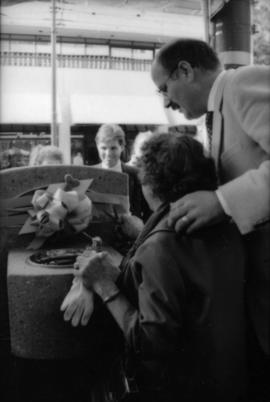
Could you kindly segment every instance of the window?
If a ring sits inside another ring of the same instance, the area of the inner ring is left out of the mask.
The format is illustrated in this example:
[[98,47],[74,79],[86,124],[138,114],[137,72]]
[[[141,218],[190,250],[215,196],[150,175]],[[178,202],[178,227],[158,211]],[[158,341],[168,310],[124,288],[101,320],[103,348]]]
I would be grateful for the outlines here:
[[[13,52],[29,52],[33,53],[35,50],[35,42],[33,41],[16,41],[12,40],[11,42],[10,40],[10,48],[9,50]],[[2,42],[1,40],[1,44],[2,46]],[[7,42],[6,40],[5,42]],[[3,48],[2,49],[3,51]]]
[[132,58],[132,50],[129,48],[122,48],[112,47],[111,50],[111,56],[114,57],[128,58]]
[[105,45],[98,45],[90,44],[86,44],[86,55],[91,55],[104,56],[108,56],[109,54],[109,47]]

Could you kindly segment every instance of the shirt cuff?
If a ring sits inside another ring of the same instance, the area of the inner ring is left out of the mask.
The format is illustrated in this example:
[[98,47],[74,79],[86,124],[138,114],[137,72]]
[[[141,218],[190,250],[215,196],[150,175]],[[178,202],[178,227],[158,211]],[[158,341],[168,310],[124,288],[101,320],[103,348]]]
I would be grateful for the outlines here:
[[232,215],[229,207],[227,203],[220,190],[218,188],[215,192],[220,203],[223,209],[226,214],[227,215],[231,217]]

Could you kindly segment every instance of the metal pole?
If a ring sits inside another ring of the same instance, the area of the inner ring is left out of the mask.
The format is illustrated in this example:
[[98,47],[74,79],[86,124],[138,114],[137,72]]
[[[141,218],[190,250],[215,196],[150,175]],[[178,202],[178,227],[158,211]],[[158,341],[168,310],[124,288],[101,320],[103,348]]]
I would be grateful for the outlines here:
[[251,56],[251,7],[250,0],[229,0],[223,7],[212,19],[214,26],[215,49],[219,55],[220,60],[223,62],[225,68],[236,68],[243,65],[251,64],[252,57]]
[[56,146],[59,146],[59,143],[57,127],[57,107],[56,74],[56,0],[51,0],[52,14],[51,37],[51,94],[51,143]]
[[208,0],[201,0],[201,5],[203,14],[204,26],[205,36],[205,40],[209,45],[210,43],[210,18],[209,5]]

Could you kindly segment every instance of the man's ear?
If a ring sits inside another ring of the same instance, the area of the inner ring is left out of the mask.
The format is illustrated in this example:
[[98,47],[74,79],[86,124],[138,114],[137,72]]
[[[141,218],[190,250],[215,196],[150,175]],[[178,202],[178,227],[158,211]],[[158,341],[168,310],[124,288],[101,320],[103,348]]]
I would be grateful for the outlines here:
[[179,61],[177,69],[179,76],[183,76],[186,80],[190,81],[193,79],[194,75],[194,71],[192,67],[189,62],[185,61]]

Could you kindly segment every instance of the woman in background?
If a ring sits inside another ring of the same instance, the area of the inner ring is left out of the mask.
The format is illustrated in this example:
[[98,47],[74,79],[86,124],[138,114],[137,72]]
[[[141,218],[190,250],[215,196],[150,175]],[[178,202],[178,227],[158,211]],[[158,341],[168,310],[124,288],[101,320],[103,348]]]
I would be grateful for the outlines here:
[[138,163],[141,156],[141,149],[145,141],[150,138],[153,134],[153,132],[151,131],[146,131],[142,132],[139,132],[134,139],[134,141],[132,147],[131,155],[130,159],[127,163],[128,165],[138,167]]
[[39,144],[31,150],[29,161],[29,166],[51,165],[56,165],[63,164],[64,162],[64,157],[62,152],[58,147],[51,145],[43,145]]

